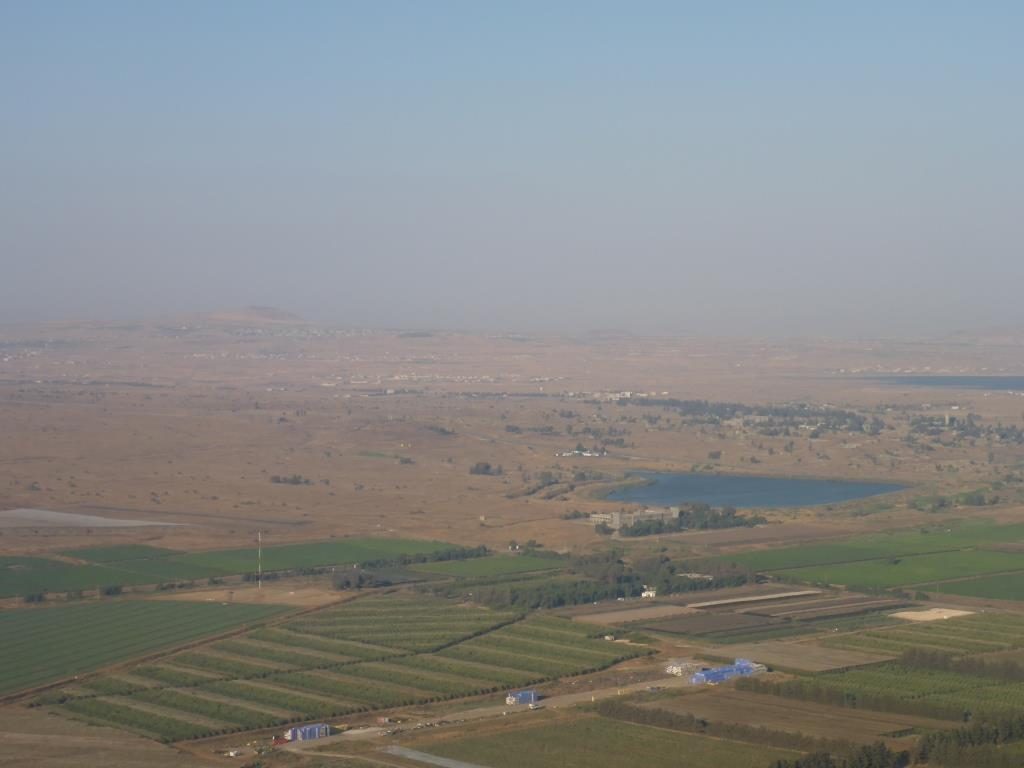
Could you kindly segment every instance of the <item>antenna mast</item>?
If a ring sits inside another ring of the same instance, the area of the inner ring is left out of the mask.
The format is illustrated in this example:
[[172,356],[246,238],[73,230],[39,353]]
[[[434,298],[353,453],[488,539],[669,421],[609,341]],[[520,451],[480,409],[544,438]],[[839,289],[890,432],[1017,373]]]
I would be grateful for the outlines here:
[[261,590],[262,586],[262,531],[258,529],[258,590]]

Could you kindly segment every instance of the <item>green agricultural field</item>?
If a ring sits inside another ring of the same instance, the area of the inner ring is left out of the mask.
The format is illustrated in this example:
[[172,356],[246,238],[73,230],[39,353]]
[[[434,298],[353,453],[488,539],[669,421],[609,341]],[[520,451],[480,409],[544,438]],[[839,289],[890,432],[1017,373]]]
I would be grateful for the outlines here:
[[[450,544],[434,541],[402,539],[347,538],[316,542],[276,546],[264,546],[262,554],[263,570],[268,571],[357,563],[388,559],[397,559],[407,555],[425,555],[453,548]],[[256,547],[247,549],[221,550],[188,554],[181,557],[182,562],[205,566],[231,573],[242,573],[255,572],[258,554]]]
[[1024,570],[1024,554],[979,550],[963,550],[842,564],[806,567],[779,571],[777,574],[793,580],[811,583],[837,584],[855,588],[888,588],[933,582],[942,579],[952,579],[992,573]]
[[721,559],[737,563],[758,571],[771,571],[819,565],[850,563],[861,561],[949,551],[994,543],[1024,541],[1024,524],[999,526],[986,521],[973,521],[949,526],[934,526],[919,530],[857,536],[841,541],[735,554]]
[[[219,550],[184,554],[138,545],[127,545],[70,550],[64,554],[90,562],[84,566],[51,559],[30,557],[0,557],[0,598],[47,592],[56,593],[95,589],[110,586],[131,586],[197,580],[256,572],[258,556],[256,549]],[[361,539],[335,539],[312,543],[265,547],[263,551],[263,569],[267,571],[295,569],[402,558],[406,556],[425,555],[453,548],[447,543],[422,540],[365,538]]]
[[[515,619],[517,614],[467,606],[460,607],[446,600],[426,596],[414,599],[393,596],[362,599],[324,610],[289,623],[286,628],[294,632],[331,639],[353,641],[408,651],[423,652],[435,650],[462,639],[470,637]],[[402,627],[400,632],[395,632],[395,627]]]
[[94,563],[110,563],[146,559],[167,557],[172,555],[181,554],[177,551],[143,545],[128,544],[130,545],[116,545],[104,547],[90,547],[64,551],[60,553],[65,556]]
[[799,753],[762,746],[675,732],[596,717],[586,717],[574,721],[517,729],[448,741],[412,742],[409,747],[448,758],[496,768],[616,768],[633,765],[651,768],[724,768],[763,768],[774,760],[798,757]]
[[[261,724],[279,725],[301,718],[327,717],[357,711],[423,703],[493,692],[509,687],[592,671],[647,652],[644,648],[612,643],[592,637],[603,629],[549,616],[523,620],[516,615],[429,597],[411,597],[393,594],[367,597],[309,613],[272,627],[263,627],[92,680],[47,697],[47,703],[61,702],[76,714],[169,740],[206,736]],[[219,605],[153,602],[157,605],[215,607]]]
[[581,674],[610,666],[619,661],[641,655],[645,650],[630,646],[591,639],[578,631],[577,626],[568,620],[547,618],[536,622],[529,620],[513,624],[442,650],[438,655],[444,658],[507,669],[539,679]]
[[895,664],[855,669],[837,673],[826,673],[817,677],[816,682],[843,691],[846,696],[870,700],[874,697],[890,698],[910,703],[909,711],[914,703],[920,701],[926,704],[946,708],[951,712],[1017,713],[1024,705],[1024,683],[1003,683],[989,678],[943,671],[911,669]]
[[489,557],[464,560],[429,563],[414,566],[413,570],[442,575],[460,577],[486,577],[557,569],[564,566],[564,561],[553,558],[544,558],[526,555],[516,556],[499,555]]
[[8,693],[87,672],[109,663],[118,662],[221,632],[249,622],[257,622],[287,610],[285,606],[230,605],[168,601],[115,601],[103,603],[67,605],[0,612],[0,645],[3,661],[0,671],[0,693]]
[[914,649],[925,649],[960,655],[1003,651],[1024,647],[1024,618],[1008,614],[975,614],[968,616],[940,621],[919,623],[901,623],[896,625],[828,639],[824,642],[829,646],[860,650],[900,653]]
[[928,591],[983,598],[1019,601],[1024,601],[1024,572],[989,576],[959,581],[922,585],[920,589]]
[[0,562],[0,597],[10,597],[47,592],[64,592],[94,589],[112,585],[132,585],[146,582],[139,575],[122,567],[103,565],[71,565],[58,561],[39,558],[17,558],[21,562],[13,563]]

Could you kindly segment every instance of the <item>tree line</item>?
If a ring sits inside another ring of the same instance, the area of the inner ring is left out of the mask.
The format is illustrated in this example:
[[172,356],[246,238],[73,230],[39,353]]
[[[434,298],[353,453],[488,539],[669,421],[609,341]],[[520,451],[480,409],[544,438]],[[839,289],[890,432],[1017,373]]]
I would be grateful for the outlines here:
[[678,516],[667,520],[640,520],[631,525],[620,528],[620,535],[630,537],[643,536],[687,530],[699,530],[720,529],[736,527],[751,527],[766,523],[767,519],[759,515],[743,515],[737,512],[736,508],[731,506],[716,508],[706,503],[692,503],[682,505]]

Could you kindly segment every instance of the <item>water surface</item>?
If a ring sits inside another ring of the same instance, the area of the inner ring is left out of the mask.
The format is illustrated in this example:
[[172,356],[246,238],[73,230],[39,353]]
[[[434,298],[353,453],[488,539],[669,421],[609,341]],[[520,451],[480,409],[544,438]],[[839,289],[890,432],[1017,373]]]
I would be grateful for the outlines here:
[[965,375],[892,375],[873,377],[873,379],[886,385],[987,390],[992,391],[1024,391],[1024,376],[987,376]]
[[716,506],[732,506],[738,508],[771,508],[812,506],[850,501],[902,490],[907,486],[891,483],[720,474],[632,472],[629,477],[646,479],[648,483],[621,488],[606,496],[609,500],[660,506],[670,506],[688,502],[701,502]]

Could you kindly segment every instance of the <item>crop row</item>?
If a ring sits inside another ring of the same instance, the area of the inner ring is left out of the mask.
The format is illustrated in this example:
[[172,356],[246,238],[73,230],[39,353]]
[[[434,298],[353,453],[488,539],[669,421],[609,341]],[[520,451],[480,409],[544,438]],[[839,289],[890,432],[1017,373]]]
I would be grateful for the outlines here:
[[165,663],[151,665],[147,664],[133,667],[131,671],[133,675],[148,678],[167,686],[176,687],[182,687],[204,683],[222,677],[217,673],[211,671],[204,673],[175,666]]
[[318,650],[364,660],[374,660],[398,653],[395,649],[341,637],[335,637],[327,633],[314,634],[294,629],[284,629],[276,627],[257,630],[245,636],[249,638],[276,642],[280,644]]
[[286,667],[279,665],[273,666],[249,663],[243,660],[207,653],[204,649],[175,655],[172,659],[175,664],[190,667],[195,667],[202,670],[209,670],[225,676],[244,678],[257,677],[264,677],[277,671],[283,671]]
[[417,655],[401,657],[389,660],[389,664],[406,667],[427,672],[436,672],[480,680],[492,680],[502,686],[513,687],[525,685],[538,679],[536,673],[492,665],[434,655]]
[[0,673],[0,692],[14,690],[54,679],[83,673],[107,663],[121,660],[214,633],[248,620],[263,618],[279,611],[280,607],[246,606],[217,606],[169,601],[120,601],[93,605],[77,605],[6,612],[0,616],[0,636],[4,637],[4,666]]
[[539,660],[555,662],[569,668],[579,666],[587,668],[612,664],[617,658],[616,654],[606,651],[599,652],[558,646],[502,635],[494,634],[478,638],[471,645],[480,648],[485,648],[534,658]]
[[442,695],[466,695],[475,691],[499,688],[499,684],[492,680],[484,680],[450,676],[442,673],[414,670],[390,664],[375,663],[358,665],[345,669],[345,675],[363,677],[373,681],[390,682]]
[[146,686],[142,681],[136,682],[113,676],[95,677],[79,682],[78,685],[97,695],[123,695],[133,693],[153,686],[153,682]]
[[153,691],[144,691],[136,694],[133,699],[188,713],[250,729],[269,726],[279,722],[281,718],[270,713],[230,703],[205,698],[193,692],[187,693],[172,689],[162,689]]
[[[552,677],[559,677],[575,671],[572,667],[559,662],[534,658],[527,655],[519,655],[469,644],[461,644],[441,651],[441,655],[452,658],[508,668],[530,674],[536,678]],[[583,668],[580,672],[589,670]],[[591,669],[597,669],[596,665]]]
[[253,681],[222,681],[209,684],[202,688],[227,697],[279,709],[293,711],[306,718],[343,714],[353,711],[353,705],[348,702],[331,700],[303,691],[289,689],[283,684],[288,678],[283,676],[269,684]]
[[289,666],[309,668],[339,664],[354,661],[353,657],[272,644],[265,641],[254,641],[247,638],[221,641],[208,647],[212,650],[242,657],[250,657],[263,661],[270,661]]
[[166,742],[197,738],[208,734],[211,728],[197,723],[154,714],[127,705],[96,698],[74,700],[66,704],[66,709],[91,721],[123,728]]

